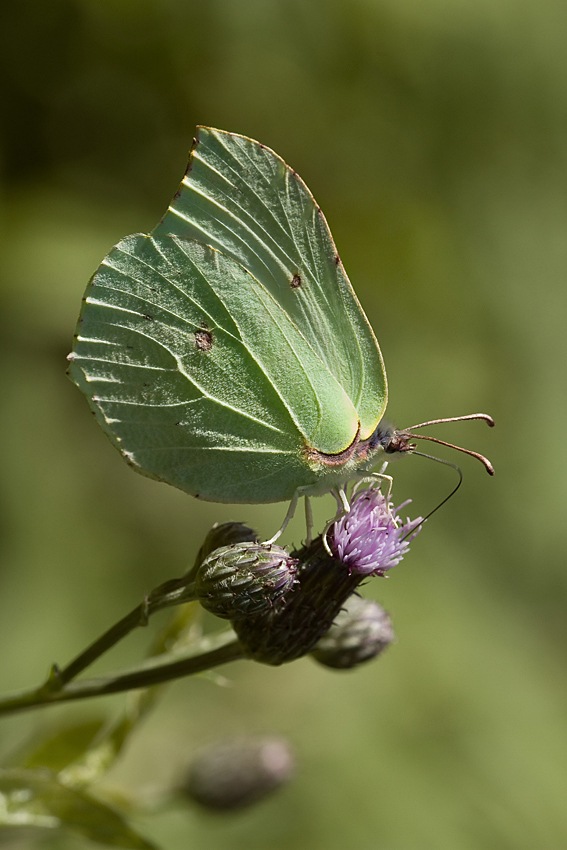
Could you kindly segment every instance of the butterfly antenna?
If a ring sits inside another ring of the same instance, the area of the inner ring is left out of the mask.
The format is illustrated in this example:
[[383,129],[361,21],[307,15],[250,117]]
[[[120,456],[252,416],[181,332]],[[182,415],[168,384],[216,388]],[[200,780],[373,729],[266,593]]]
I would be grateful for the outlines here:
[[417,529],[421,527],[426,520],[428,519],[441,507],[457,492],[461,485],[463,480],[463,475],[461,469],[456,465],[444,459],[414,450],[412,454],[418,455],[446,465],[456,470],[459,476],[459,481],[453,489],[440,503],[424,517],[421,520],[417,526],[416,526],[402,538],[402,541],[414,535]]
[[[418,435],[405,430],[406,435],[413,439],[422,439],[431,441],[459,451],[475,458],[481,462],[490,475],[495,475],[495,469],[487,458],[481,454],[427,435]],[[429,455],[423,455],[445,463],[447,462]],[[460,417],[459,419],[472,418],[473,417]],[[423,423],[423,425],[434,424],[433,422],[431,423]],[[419,452],[413,451],[413,454],[420,454]],[[441,421],[452,421],[450,420],[438,420]],[[416,429],[414,425],[412,429]],[[459,421],[455,419],[454,421]]]
[[440,424],[448,422],[452,422],[468,420],[484,420],[490,427],[494,427],[495,423],[492,417],[486,414],[479,413],[477,414],[472,414],[461,416],[431,420],[411,426],[404,430],[416,430],[429,425]]
[[484,420],[490,427],[494,427],[494,420],[488,414],[479,413],[468,415],[430,420],[398,431],[387,428],[377,429],[379,438],[386,453],[390,454],[397,453],[416,453],[414,445],[410,444],[410,439],[425,439],[456,450],[471,456],[480,461],[490,475],[494,475],[494,469],[490,461],[484,456],[479,453],[450,443],[431,436],[412,433],[416,430],[430,425],[469,420]]

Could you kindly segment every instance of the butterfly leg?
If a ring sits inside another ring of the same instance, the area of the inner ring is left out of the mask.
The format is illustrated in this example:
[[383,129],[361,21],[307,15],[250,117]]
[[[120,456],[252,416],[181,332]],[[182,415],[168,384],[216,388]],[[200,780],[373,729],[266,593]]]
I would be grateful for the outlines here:
[[387,466],[387,461],[382,466],[379,472],[370,474],[359,479],[353,487],[353,495],[361,484],[368,482],[372,483],[379,481],[381,486],[382,481],[387,481],[388,483],[387,490],[385,496],[386,503],[394,521],[397,525],[397,522],[390,508],[390,502],[393,485],[393,477],[384,473]]
[[393,486],[393,477],[384,473],[387,463],[382,465],[381,472],[371,473],[358,479],[353,488],[353,494],[357,491],[360,485],[364,483],[372,483],[386,481],[388,482],[387,492],[385,496],[387,502],[389,503]]
[[338,488],[336,496],[337,500],[342,508],[343,514],[350,512],[350,505],[344,486]]
[[306,530],[306,535],[305,546],[307,547],[311,545],[312,541],[313,519],[313,515],[311,503],[309,496],[305,495],[305,508]]
[[289,523],[293,517],[301,494],[299,488],[292,498],[283,522],[280,528],[272,538],[262,543],[263,546],[268,546],[276,542],[286,529]]
[[327,522],[322,534],[322,541],[327,554],[332,558],[336,557],[331,550],[328,541],[328,532],[332,524],[338,519],[350,512],[350,504],[343,485],[336,490],[332,490],[332,494],[335,498],[338,504],[339,510],[338,514]]
[[381,471],[372,475],[372,479],[377,480],[381,482],[386,481],[388,482],[387,487],[387,491],[385,495],[386,503],[389,507],[393,485],[393,477],[385,474]]

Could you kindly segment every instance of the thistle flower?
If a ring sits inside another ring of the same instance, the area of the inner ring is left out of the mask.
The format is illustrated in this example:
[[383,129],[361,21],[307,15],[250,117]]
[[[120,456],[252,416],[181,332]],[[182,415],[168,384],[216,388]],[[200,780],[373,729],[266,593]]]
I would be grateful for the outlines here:
[[328,533],[328,542],[333,553],[348,569],[351,574],[355,573],[361,576],[383,576],[385,572],[400,562],[408,550],[410,541],[420,530],[421,517],[403,523],[397,513],[410,502],[410,499],[395,509],[376,486],[357,491],[352,499],[349,512],[335,521]]

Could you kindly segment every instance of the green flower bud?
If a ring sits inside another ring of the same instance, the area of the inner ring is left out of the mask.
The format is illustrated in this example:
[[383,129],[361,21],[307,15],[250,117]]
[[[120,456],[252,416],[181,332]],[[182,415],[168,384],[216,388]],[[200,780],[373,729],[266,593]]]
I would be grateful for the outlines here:
[[337,669],[349,669],[378,656],[394,639],[394,635],[390,618],[378,603],[353,595],[346,601],[345,606],[325,636],[318,642],[312,655],[317,661],[326,666]]
[[197,555],[195,563],[195,569],[216,549],[237,543],[246,542],[258,542],[258,536],[256,532],[242,523],[236,522],[229,522],[221,524],[215,523],[208,533]]
[[203,561],[197,573],[195,585],[195,592],[203,607],[220,617],[232,620],[238,620],[271,610],[294,585],[297,560],[291,557],[287,551],[275,545],[263,546],[253,542],[242,542],[217,549]]
[[246,807],[264,798],[291,779],[295,770],[294,758],[288,743],[283,739],[276,737],[250,737],[225,741],[209,746],[198,755],[191,767],[186,781],[180,790],[187,796],[206,808],[218,811],[228,811]]

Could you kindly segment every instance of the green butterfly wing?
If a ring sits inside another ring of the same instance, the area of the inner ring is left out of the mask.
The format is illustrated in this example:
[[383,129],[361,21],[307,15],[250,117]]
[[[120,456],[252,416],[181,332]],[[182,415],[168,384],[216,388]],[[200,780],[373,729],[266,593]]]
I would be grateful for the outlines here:
[[[369,437],[382,417],[387,403],[386,375],[378,344],[343,268],[324,215],[302,179],[272,150],[246,137],[200,126],[191,154],[188,170],[168,211],[154,231],[154,235],[171,234],[197,239],[232,257],[262,283],[288,315],[351,400],[359,418],[361,440]],[[324,435],[319,451],[333,453],[336,417],[330,409],[323,429]]]
[[[383,413],[386,395],[384,370],[376,342],[336,255],[325,220],[301,180],[274,154],[251,140],[216,131],[201,130],[199,137],[211,141],[210,155],[192,153],[191,178],[186,177],[172,207],[152,234],[127,237],[110,251],[86,289],[69,372],[86,395],[102,427],[129,463],[139,471],[208,500],[232,502],[272,502],[291,498],[298,487],[316,487],[326,475],[334,483],[341,470],[314,463],[309,450],[337,456],[361,434],[371,433]],[[226,188],[229,172],[234,190]],[[375,405],[370,416],[369,394]],[[259,152],[261,162],[250,164]]]

